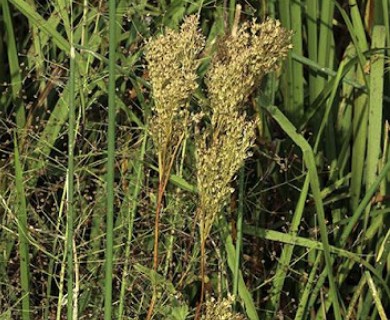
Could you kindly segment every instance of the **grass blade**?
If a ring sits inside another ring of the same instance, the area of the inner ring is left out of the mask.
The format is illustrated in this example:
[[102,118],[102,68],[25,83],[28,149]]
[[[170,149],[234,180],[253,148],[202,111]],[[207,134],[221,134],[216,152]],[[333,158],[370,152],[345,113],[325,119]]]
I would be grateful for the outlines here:
[[37,26],[44,32],[48,35],[53,38],[54,43],[62,50],[65,52],[70,52],[70,46],[69,42],[64,39],[59,32],[52,28],[50,24],[48,24],[46,20],[41,16],[26,2],[22,0],[9,0],[15,7]]
[[109,77],[108,100],[108,138],[107,161],[107,179],[106,183],[107,193],[107,205],[106,228],[106,248],[105,259],[104,306],[104,320],[111,320],[113,316],[112,313],[112,290],[113,268],[113,240],[114,208],[114,182],[115,160],[115,122],[116,115],[115,92],[115,76],[116,50],[117,46],[116,39],[116,0],[109,0]]
[[[367,149],[366,186],[370,187],[375,180],[377,173],[380,154],[382,130],[382,112],[383,100],[382,100],[384,84],[384,52],[379,52],[371,57],[370,88],[370,93],[368,123],[368,140]],[[379,48],[383,48],[385,44],[385,35],[386,37],[385,27],[376,25],[373,29],[372,41],[373,40],[372,45],[373,49]],[[367,229],[369,213],[369,207],[367,207],[364,227],[365,231]]]
[[308,173],[310,178],[310,183],[317,210],[321,239],[324,246],[324,253],[327,269],[328,277],[330,285],[330,294],[332,297],[334,315],[336,319],[341,319],[341,316],[336,285],[332,270],[332,261],[330,255],[329,244],[327,232],[327,228],[325,220],[325,215],[320,190],[319,180],[313,151],[308,143],[301,135],[297,133],[296,129],[286,117],[275,107],[272,106],[267,108],[267,109],[282,128],[290,137],[302,150],[305,162],[308,169]]
[[7,0],[1,1],[2,7],[3,16],[7,37],[7,48],[11,84],[12,96],[13,102],[15,106],[16,112],[16,123],[18,128],[21,129],[25,126],[26,118],[24,109],[22,105],[20,96],[22,88],[22,81],[17,50],[15,39],[14,29],[10,10],[9,5]]
[[73,294],[74,276],[73,247],[74,239],[73,241],[74,227],[74,150],[76,126],[75,109],[76,83],[76,61],[75,63],[76,56],[75,49],[73,45],[73,33],[70,33],[70,40],[71,44],[70,53],[69,88],[69,120],[68,143],[68,164],[67,173],[68,177],[67,204],[67,225],[66,236],[67,258],[67,319],[73,319],[74,298]]
[[389,318],[387,318],[385,310],[381,302],[380,298],[379,293],[369,272],[370,271],[366,271],[365,274],[369,288],[371,292],[373,298],[377,309],[381,320],[386,320]]

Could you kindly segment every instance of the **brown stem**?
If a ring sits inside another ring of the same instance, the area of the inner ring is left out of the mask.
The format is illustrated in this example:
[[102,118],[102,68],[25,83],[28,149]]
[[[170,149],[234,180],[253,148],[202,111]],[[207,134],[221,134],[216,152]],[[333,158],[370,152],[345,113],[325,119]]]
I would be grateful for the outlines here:
[[[166,161],[165,156],[159,161],[160,167],[159,169],[160,173],[158,192],[157,199],[155,218],[154,243],[153,265],[153,269],[157,274],[158,266],[158,253],[159,231],[159,225],[160,215],[162,208],[162,204],[165,191],[166,187],[168,183],[170,174],[173,164],[175,158],[178,150],[184,137],[184,133],[179,140],[178,144],[174,150],[168,166],[165,165]],[[150,320],[153,314],[154,304],[155,306],[157,290],[155,285],[153,285],[153,293],[151,301],[149,307],[146,320]]]
[[[163,174],[162,177],[159,181],[159,186],[157,198],[157,206],[156,204],[155,222],[154,253],[153,264],[153,269],[157,274],[158,264],[158,252],[159,230],[159,225],[160,213],[162,209],[162,205],[163,197],[167,183],[163,180],[165,180]],[[157,292],[156,287],[157,286],[153,285],[153,293],[151,301],[149,307],[146,320],[150,320],[153,314],[153,311],[156,300],[156,296]]]
[[155,217],[155,228],[154,247],[154,251],[153,268],[155,272],[157,272],[158,266],[158,251],[159,231],[159,225],[160,213],[162,209],[163,194],[164,194],[165,185],[161,180],[159,183],[159,188],[157,202]]
[[149,320],[150,320],[153,314],[153,311],[156,299],[156,288],[154,285],[152,298],[151,300],[148,311],[146,319]]
[[200,319],[202,307],[204,299],[205,291],[205,267],[206,263],[205,258],[205,239],[202,239],[201,242],[201,293],[200,298],[196,311],[195,320],[199,320]]

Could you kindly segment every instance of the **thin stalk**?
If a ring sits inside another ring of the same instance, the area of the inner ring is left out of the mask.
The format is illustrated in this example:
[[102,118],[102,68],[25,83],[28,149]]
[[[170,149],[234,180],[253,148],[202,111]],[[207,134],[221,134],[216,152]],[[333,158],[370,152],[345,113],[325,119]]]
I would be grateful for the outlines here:
[[368,286],[370,290],[377,309],[381,320],[386,320],[389,318],[387,318],[385,310],[382,304],[380,299],[380,295],[369,272],[370,271],[366,271],[365,274],[365,276],[367,280]]
[[349,303],[349,307],[348,307],[345,320],[355,319],[354,318],[355,306],[359,298],[361,298],[364,287],[366,283],[366,277],[362,277],[359,282],[354,291],[354,293]]
[[78,260],[76,243],[74,239],[73,240],[73,252],[75,265],[74,270],[75,277],[74,296],[73,315],[73,319],[78,319],[79,303],[80,283],[80,275],[79,264]]
[[145,135],[140,152],[140,156],[137,162],[135,169],[135,177],[136,181],[134,190],[131,196],[128,197],[127,201],[131,204],[129,209],[128,216],[129,216],[128,223],[128,232],[126,241],[125,254],[125,263],[123,272],[122,277],[120,295],[119,302],[118,319],[122,319],[124,311],[125,292],[127,285],[127,279],[130,267],[130,262],[131,246],[133,230],[135,216],[138,204],[137,200],[139,196],[142,186],[143,162],[144,157],[146,148],[147,138],[146,133]]
[[318,252],[315,261],[312,267],[303,292],[301,296],[300,295],[300,299],[297,311],[294,319],[296,320],[307,319],[308,305],[309,296],[316,281],[317,270],[320,263],[322,259],[322,252]]
[[160,180],[159,178],[159,184],[158,191],[156,208],[155,217],[155,232],[154,247],[153,264],[153,268],[157,273],[158,265],[158,252],[159,230],[159,225],[160,215],[162,208],[162,204],[165,191],[167,183],[167,179],[166,179],[164,174]]
[[236,226],[237,230],[236,247],[235,253],[236,255],[235,260],[234,271],[233,294],[236,299],[237,296],[238,289],[239,273],[238,275],[239,269],[243,236],[242,228],[243,224],[244,204],[244,196],[245,168],[244,164],[240,170],[239,175],[238,205]]
[[[163,180],[168,180],[163,178],[163,175],[160,175],[158,191],[156,209],[155,215],[154,238],[154,244],[153,265],[153,269],[156,273],[158,269],[158,252],[159,232],[159,227],[160,213],[162,209],[162,203],[165,190],[166,184]],[[151,301],[149,307],[146,319],[148,320],[152,318],[153,314],[154,307],[156,302],[157,290],[155,283],[153,286],[153,293]]]
[[233,28],[232,27],[234,23],[235,16],[236,2],[235,0],[229,0],[229,4],[228,17],[229,28]]
[[[174,150],[172,155],[166,157],[166,152],[160,153],[158,157],[159,169],[159,182],[157,198],[155,217],[154,240],[153,267],[153,269],[156,273],[158,270],[158,252],[159,234],[159,230],[160,214],[163,208],[163,201],[166,188],[169,181],[171,172],[176,155],[184,138],[184,133],[180,138]],[[147,320],[151,319],[153,315],[153,310],[156,302],[157,290],[156,286],[154,284],[152,298],[149,307],[147,315]],[[171,160],[167,163],[167,158]]]
[[[60,230],[61,228],[62,216],[64,212],[66,205],[66,196],[68,187],[67,186],[67,181],[68,177],[67,176],[64,184],[63,189],[64,191],[62,195],[59,208],[56,226],[56,230]],[[50,260],[48,267],[48,272],[47,287],[46,296],[50,298],[51,292],[51,284],[53,280],[54,276],[54,271],[53,273],[55,262],[54,258]],[[58,302],[57,306],[56,319],[60,319],[61,315],[61,309],[62,305],[61,303],[63,292],[62,287],[63,279],[60,277],[59,285]],[[57,244],[59,240],[59,237],[56,237],[53,242],[51,252],[55,253],[58,247]],[[50,305],[48,304],[45,308],[44,315],[44,319],[48,319],[49,317]],[[66,255],[66,249],[65,251],[65,257]]]
[[[294,247],[293,245],[285,245],[279,260],[272,286],[271,292],[271,306],[274,311],[274,317],[279,309],[280,300],[282,291],[287,275],[288,267],[290,264],[293,253]],[[300,196],[292,220],[289,232],[293,236],[298,233],[298,230],[304,211],[309,188],[309,176],[306,176],[304,184],[300,193]]]
[[109,77],[108,100],[108,126],[107,169],[107,179],[106,183],[107,197],[106,233],[105,273],[104,290],[104,320],[112,320],[112,290],[113,268],[113,240],[114,208],[114,182],[115,160],[115,118],[116,114],[115,95],[115,69],[117,44],[116,39],[116,0],[109,0]]
[[73,285],[74,279],[73,250],[74,216],[74,150],[76,122],[75,113],[76,78],[76,61],[75,63],[76,56],[75,49],[73,45],[73,32],[70,32],[70,39],[71,44],[70,51],[70,63],[69,86],[69,117],[68,140],[68,164],[67,173],[68,177],[67,204],[67,228],[66,233],[67,255],[67,319],[73,319]]
[[26,197],[23,182],[23,172],[22,165],[20,160],[17,139],[17,135],[14,133],[14,147],[16,191],[18,200],[17,219],[19,241],[20,271],[20,278],[22,293],[22,312],[21,310],[22,320],[30,320],[30,305],[29,298],[30,300],[29,277],[29,251],[27,233],[28,233],[27,224],[27,212]]
[[[176,225],[177,220],[180,213],[178,209],[175,207],[172,214],[171,225],[171,232],[166,245],[167,249],[167,253],[165,265],[164,270],[164,277],[168,277],[169,268],[171,264],[173,255],[173,247],[175,236],[174,232]],[[181,156],[180,165],[178,169],[178,175],[181,179],[183,177],[184,163],[186,153],[187,143],[187,139],[188,138],[184,139],[183,144],[181,151]],[[175,199],[175,204],[176,202],[177,201],[181,201]]]
[[200,319],[203,301],[204,299],[205,289],[206,263],[206,259],[205,255],[206,255],[205,249],[206,243],[206,239],[202,234],[201,237],[201,262],[200,266],[201,272],[201,289],[200,298],[196,309],[195,320],[196,320]]

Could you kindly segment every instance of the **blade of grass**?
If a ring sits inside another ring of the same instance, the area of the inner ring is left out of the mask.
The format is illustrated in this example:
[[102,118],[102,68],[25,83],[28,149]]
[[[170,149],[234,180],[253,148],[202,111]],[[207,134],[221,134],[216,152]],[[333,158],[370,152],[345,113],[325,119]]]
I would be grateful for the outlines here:
[[44,32],[53,38],[54,43],[62,50],[65,52],[70,52],[70,46],[69,42],[65,40],[59,32],[52,28],[50,24],[48,24],[46,20],[41,16],[26,2],[22,0],[9,0],[13,5],[33,23],[41,29]]
[[6,31],[7,37],[7,50],[11,84],[12,98],[15,107],[16,113],[16,120],[17,128],[20,129],[24,128],[26,120],[25,112],[22,103],[20,96],[22,88],[22,81],[16,44],[16,38],[14,32],[14,28],[9,5],[7,0],[1,0],[4,23]]
[[[321,241],[317,241],[277,231],[262,228],[258,228],[254,226],[244,225],[243,228],[244,233],[254,236],[260,237],[264,239],[272,241],[281,242],[287,244],[299,246],[307,248],[311,250],[319,250],[325,252],[325,246]],[[351,252],[341,248],[329,245],[328,249],[329,253],[331,253],[337,256],[341,256],[354,261],[356,263],[362,264],[365,268],[373,273],[378,280],[382,283],[383,287],[386,291],[386,292],[390,297],[390,289],[383,279],[381,273],[376,270],[374,266],[373,266],[362,258],[359,254]]]
[[[294,103],[294,91],[295,85],[293,73],[293,67],[292,54],[290,50],[284,65],[285,72],[282,73],[281,78],[281,88],[283,95],[284,108],[288,116],[294,124],[299,118],[296,116],[299,115],[295,113],[297,107]],[[281,0],[279,6],[279,10],[280,18],[282,25],[288,29],[292,28],[290,5],[290,0]],[[293,37],[293,41],[297,40],[294,40],[295,34]]]
[[[55,0],[57,1],[53,1],[53,5],[55,9],[55,10],[59,15],[62,20],[62,24],[64,27],[66,34],[69,39],[74,39],[75,37],[71,33],[73,32],[70,19],[68,13],[69,12],[71,12],[71,14],[75,14],[71,11],[72,3],[73,2],[62,0]],[[71,44],[72,46],[72,40],[71,42],[70,40]]]
[[380,173],[371,186],[366,192],[366,193],[356,210],[354,212],[347,225],[343,231],[340,240],[340,246],[344,246],[346,243],[350,234],[363,213],[367,206],[370,202],[381,182],[387,175],[390,169],[390,161],[388,161],[381,171]]
[[[328,0],[320,1],[321,5],[319,21],[319,32],[318,55],[318,64],[325,67],[329,67],[329,48],[331,44],[331,40],[333,28],[332,26],[334,7],[335,4],[334,1]],[[322,88],[324,84],[324,79],[317,79],[316,86],[316,96],[318,95]]]
[[[370,88],[369,110],[368,123],[368,140],[367,147],[366,186],[370,187],[375,180],[378,168],[381,144],[383,103],[382,99],[384,84],[384,52],[379,52],[371,57]],[[372,48],[383,48],[385,44],[385,37],[386,35],[384,26],[375,25],[373,29],[372,40]],[[367,230],[370,207],[369,205],[366,210],[364,226],[364,230]]]
[[117,46],[116,37],[116,0],[109,0],[109,77],[108,100],[108,136],[107,159],[107,180],[106,184],[107,192],[107,204],[106,227],[106,251],[105,256],[104,307],[104,320],[112,320],[112,290],[113,268],[113,240],[114,208],[114,184],[115,162],[115,118],[116,114],[115,95],[115,78],[116,50]]
[[[304,113],[304,85],[303,66],[295,61],[291,57],[291,68],[293,84],[293,100],[295,119],[301,119]],[[296,55],[303,56],[303,44],[302,21],[302,4],[297,1],[291,1],[290,4],[291,24],[291,28],[294,34],[292,38],[292,42],[293,48],[290,54],[294,53]]]
[[[383,19],[383,23],[385,27],[386,39],[387,45],[390,45],[390,24],[389,20],[390,20],[389,12],[389,8],[390,4],[388,0],[382,0],[382,8]],[[389,52],[389,50],[386,51]]]
[[[307,10],[306,14],[307,22],[307,28],[308,36],[307,34],[308,55],[309,59],[314,62],[318,61],[318,30],[317,26],[318,14],[318,0],[307,1]],[[317,96],[317,92],[316,85],[318,75],[317,70],[309,69],[309,95],[310,105],[314,102]]]
[[[367,95],[361,94],[356,97],[355,101],[353,119],[353,136],[352,159],[352,174],[353,172],[351,183],[351,206],[353,211],[357,208],[361,193],[363,178],[363,171],[365,160],[368,116],[367,99]],[[369,88],[368,82],[368,78],[365,71],[366,59],[362,53],[368,50],[368,46],[364,28],[358,5],[355,0],[349,0],[351,11],[352,22],[343,8],[337,3],[335,3],[346,24],[353,43],[354,43],[359,63],[359,68],[357,71],[357,79],[366,85],[367,89]]]
[[379,293],[369,272],[370,271],[366,271],[365,274],[366,279],[373,298],[377,309],[381,320],[386,320],[389,318],[387,318],[385,310],[381,302],[380,298]]
[[341,319],[340,307],[338,299],[337,288],[333,274],[332,261],[330,256],[329,245],[326,222],[325,219],[325,214],[321,197],[319,181],[316,166],[315,159],[313,151],[308,143],[301,135],[297,133],[296,128],[291,123],[276,107],[272,106],[267,108],[272,116],[295,143],[299,146],[302,151],[310,179],[310,183],[317,210],[319,227],[320,227],[320,234],[324,249],[324,253],[328,276],[330,287],[330,294],[333,305],[333,308],[335,319]]
[[367,78],[365,69],[367,61],[364,54],[369,48],[364,27],[363,24],[358,5],[355,0],[349,0],[350,5],[351,9],[351,14],[352,22],[345,10],[335,1],[335,4],[341,15],[347,27],[352,41],[355,46],[361,73],[361,77],[360,81],[364,81],[365,87],[369,88],[368,78]]
[[73,249],[74,219],[74,154],[75,134],[76,128],[75,107],[76,85],[76,53],[73,44],[73,32],[70,32],[70,41],[71,45],[70,50],[69,86],[69,108],[68,147],[68,164],[67,173],[68,177],[67,204],[67,228],[66,233],[67,255],[67,318],[71,320],[73,319],[74,296],[73,297],[74,274]]
[[362,277],[359,282],[354,291],[354,293],[350,301],[345,320],[355,319],[355,306],[358,300],[363,294],[363,290],[366,283],[366,277]]

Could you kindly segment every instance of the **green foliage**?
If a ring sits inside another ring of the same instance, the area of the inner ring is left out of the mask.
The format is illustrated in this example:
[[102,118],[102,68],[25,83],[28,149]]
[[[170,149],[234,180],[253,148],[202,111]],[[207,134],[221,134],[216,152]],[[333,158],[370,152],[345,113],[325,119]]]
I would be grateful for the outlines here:
[[[390,40],[389,21],[390,1],[322,0],[253,0],[67,1],[0,0],[0,211],[0,319],[102,319],[104,312],[106,319],[145,319],[154,297],[153,319],[194,319],[201,290],[201,241],[207,258],[206,300],[200,318],[265,319],[386,319],[390,305],[389,132],[388,60]],[[154,227],[157,221],[157,266],[153,266]],[[197,231],[202,222],[207,214],[203,237]]]

